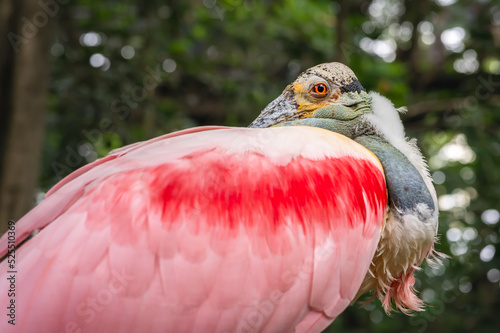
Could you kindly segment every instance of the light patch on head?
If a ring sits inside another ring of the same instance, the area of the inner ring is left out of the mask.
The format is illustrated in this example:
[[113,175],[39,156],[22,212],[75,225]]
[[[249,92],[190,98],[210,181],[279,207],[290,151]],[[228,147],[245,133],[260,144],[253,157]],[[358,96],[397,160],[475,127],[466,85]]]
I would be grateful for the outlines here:
[[359,82],[356,76],[352,70],[347,66],[341,63],[335,62],[331,63],[326,63],[315,66],[309,69],[304,72],[298,77],[297,81],[304,77],[308,77],[314,75],[318,76],[325,79],[329,82],[334,84],[339,87],[342,92],[355,92],[366,91]]
[[301,74],[298,78],[299,79],[303,77],[314,75],[320,76],[320,77],[331,80],[331,82],[335,83],[340,86],[341,85],[352,82],[353,80],[357,80],[357,78],[352,70],[344,64],[336,62],[326,63],[315,66],[310,68]]

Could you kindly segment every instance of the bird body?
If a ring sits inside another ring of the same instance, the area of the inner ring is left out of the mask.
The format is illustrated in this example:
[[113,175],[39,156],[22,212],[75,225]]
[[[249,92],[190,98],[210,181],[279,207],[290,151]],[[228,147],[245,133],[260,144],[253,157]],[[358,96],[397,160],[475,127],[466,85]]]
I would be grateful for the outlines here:
[[[43,203],[19,221],[17,231],[21,238],[38,229],[45,229],[19,249],[18,316],[15,328],[2,321],[2,332],[98,332],[292,332],[321,331],[348,306],[356,294],[366,274],[380,237],[387,203],[387,196],[382,168],[376,157],[359,144],[333,132],[309,127],[282,127],[266,129],[199,128],[123,148],[71,175],[52,190]],[[4,291],[7,281],[2,279],[0,286]],[[8,270],[4,260],[1,271]],[[0,248],[6,249],[4,237]]]
[[[390,101],[375,93],[366,93],[350,68],[338,63],[317,65],[304,72],[264,109],[249,128],[201,127],[170,134],[115,150],[107,156],[76,171],[54,186],[44,201],[16,223],[17,245],[34,231],[42,230],[18,249],[16,302],[18,314],[16,326],[0,321],[1,332],[321,332],[350,304],[367,292],[373,291],[388,313],[394,306],[404,312],[422,310],[422,303],[414,293],[414,272],[423,260],[432,255],[437,225],[436,194],[422,156],[413,141],[407,139],[397,111]],[[8,238],[5,234],[0,240],[1,255],[7,253]],[[6,290],[9,280],[1,279],[0,290]],[[7,271],[7,259],[0,263],[1,271]],[[0,294],[1,304],[8,303],[6,295]]]

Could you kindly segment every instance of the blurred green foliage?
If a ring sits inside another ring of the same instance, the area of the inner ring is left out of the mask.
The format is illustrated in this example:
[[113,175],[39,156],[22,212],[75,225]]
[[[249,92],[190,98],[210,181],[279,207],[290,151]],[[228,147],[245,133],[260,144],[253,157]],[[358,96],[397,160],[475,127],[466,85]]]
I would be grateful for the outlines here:
[[120,146],[183,128],[210,124],[245,126],[303,70],[322,62],[342,61],[351,67],[367,90],[375,90],[390,98],[396,106],[409,105],[409,111],[403,118],[409,136],[416,138],[429,162],[440,199],[441,217],[439,250],[451,256],[441,268],[424,267],[417,275],[417,286],[428,305],[426,312],[410,317],[399,314],[387,318],[377,300],[364,308],[350,307],[332,326],[332,330],[339,332],[497,332],[500,325],[500,259],[499,253],[500,167],[500,120],[498,88],[500,84],[500,3],[492,1],[445,0],[425,1],[382,0],[364,1],[247,1],[241,0],[167,1],[104,1],[76,0],[61,6],[52,48],[50,101],[40,190],[45,191],[70,172]]

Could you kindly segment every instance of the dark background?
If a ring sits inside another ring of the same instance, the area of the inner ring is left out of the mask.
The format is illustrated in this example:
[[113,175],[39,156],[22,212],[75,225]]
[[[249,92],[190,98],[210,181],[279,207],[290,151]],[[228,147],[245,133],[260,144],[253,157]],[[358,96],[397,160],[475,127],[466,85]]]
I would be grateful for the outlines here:
[[426,312],[410,317],[400,314],[385,316],[377,300],[365,308],[351,307],[333,324],[332,329],[338,332],[497,332],[500,326],[500,260],[499,251],[500,169],[500,2],[490,0],[473,1],[447,0],[421,1],[385,0],[361,1],[259,1],[227,0],[183,1],[0,0],[0,232],[5,231],[9,219],[17,219],[42,199],[47,190],[70,172],[120,146],[188,127],[211,124],[245,126],[303,70],[322,62],[342,61],[353,69],[366,89],[378,91],[392,100],[396,106],[408,105],[410,111],[402,117],[409,136],[415,137],[428,160],[439,196],[441,242],[436,248],[450,256],[441,268],[433,269],[425,265],[417,275],[417,286],[428,305]]

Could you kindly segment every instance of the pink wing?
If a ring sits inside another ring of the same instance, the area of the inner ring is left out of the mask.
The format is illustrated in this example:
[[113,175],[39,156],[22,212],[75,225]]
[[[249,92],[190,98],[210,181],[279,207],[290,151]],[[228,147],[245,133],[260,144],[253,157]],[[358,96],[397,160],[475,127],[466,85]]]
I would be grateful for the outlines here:
[[[8,325],[5,319],[0,322],[1,332],[292,332],[321,332],[349,305],[367,272],[379,238],[387,202],[384,178],[380,164],[372,154],[356,143],[335,133],[309,127],[283,127],[268,129],[200,128],[165,136],[123,148],[77,171],[55,186],[44,201],[16,224],[18,242],[37,229],[44,229],[17,251],[16,326]],[[6,252],[7,240],[5,234],[0,241],[0,249]],[[7,279],[0,280],[0,290],[8,290]],[[1,304],[8,303],[6,292],[0,294]],[[3,272],[8,271],[5,259],[0,265]]]

